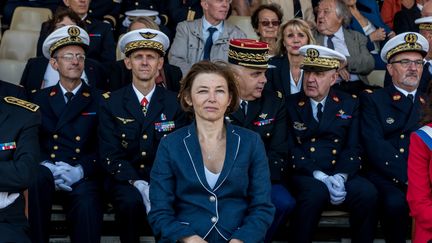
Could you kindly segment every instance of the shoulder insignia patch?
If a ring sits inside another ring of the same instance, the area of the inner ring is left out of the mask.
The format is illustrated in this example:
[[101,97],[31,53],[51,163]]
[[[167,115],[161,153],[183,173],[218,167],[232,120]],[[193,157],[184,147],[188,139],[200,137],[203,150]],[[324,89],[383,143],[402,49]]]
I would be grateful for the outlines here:
[[106,99],[108,99],[110,96],[110,92],[105,92],[107,93],[103,93],[102,96]]
[[6,97],[4,97],[5,102],[22,107],[33,112],[36,112],[39,108],[39,106],[30,102],[16,98],[17,97],[8,96]]
[[370,89],[366,89],[363,91],[370,94],[374,92]]

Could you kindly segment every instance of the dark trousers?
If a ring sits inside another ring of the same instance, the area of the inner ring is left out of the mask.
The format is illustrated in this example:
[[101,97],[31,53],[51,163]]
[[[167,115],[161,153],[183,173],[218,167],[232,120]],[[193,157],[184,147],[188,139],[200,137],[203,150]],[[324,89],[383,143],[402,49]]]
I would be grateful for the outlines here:
[[[306,243],[311,242],[314,231],[315,231],[322,213],[330,204],[330,197],[328,189],[324,183],[310,176],[295,175],[291,177],[291,181],[292,191],[296,199],[296,208],[294,209],[291,224],[291,242],[300,243]],[[373,242],[376,223],[377,192],[374,186],[367,180],[359,176],[354,176],[345,183],[345,187],[347,194],[344,202],[339,207],[343,210],[350,212],[350,221],[352,240],[353,243],[364,243]]]
[[25,215],[25,200],[22,193],[14,202],[5,208],[0,209],[0,243],[9,242],[30,243],[29,232],[29,228],[27,219]]
[[118,182],[108,178],[107,185],[107,191],[115,211],[116,223],[120,232],[120,239],[122,243],[139,243],[139,238],[147,224],[147,217],[143,200],[141,195],[137,189],[132,185],[126,182]]
[[382,226],[384,235],[386,242],[393,243],[405,243],[408,235],[410,221],[409,214],[409,207],[406,198],[406,188],[396,186],[396,184],[375,173],[372,172],[368,174],[368,179],[374,184],[377,189],[379,194],[378,201],[378,205],[380,214],[378,215]]
[[265,242],[271,242],[273,237],[277,231],[279,227],[286,223],[288,216],[295,207],[295,199],[291,195],[289,191],[281,184],[273,184],[271,190],[271,199],[276,209],[273,221],[270,227],[267,232],[265,239]]
[[55,192],[54,179],[52,174],[49,169],[39,164],[37,173],[35,175],[35,179],[29,189],[29,219],[32,241],[35,243],[44,243],[48,242],[49,236],[49,229],[51,214],[51,210],[54,198],[54,191],[59,201],[63,206],[66,214],[66,218],[70,234],[71,242],[81,243],[86,242],[91,243],[100,242],[102,222],[103,217],[101,196],[100,191],[101,186],[98,182],[90,180],[81,180],[72,186],[73,190],[71,192],[59,191]]

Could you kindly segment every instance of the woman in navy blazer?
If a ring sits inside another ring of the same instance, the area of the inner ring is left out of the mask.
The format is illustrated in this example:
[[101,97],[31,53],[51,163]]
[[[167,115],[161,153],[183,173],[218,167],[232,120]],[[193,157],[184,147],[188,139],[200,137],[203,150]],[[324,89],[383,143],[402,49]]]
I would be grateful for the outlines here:
[[194,114],[196,121],[161,140],[151,173],[150,188],[151,209],[148,218],[158,242],[262,242],[268,228],[273,220],[274,208],[271,203],[270,192],[271,188],[267,157],[264,146],[259,136],[251,131],[225,122],[225,113],[236,110],[239,102],[238,92],[233,74],[225,64],[203,61],[194,65],[182,82],[180,93],[180,99],[183,109]]
[[279,50],[278,51],[278,55],[269,60],[269,64],[274,66],[276,68],[271,68],[267,69],[266,76],[268,81],[265,88],[276,92],[284,97],[300,92],[302,88],[303,72],[300,66],[303,60],[303,56],[300,55],[299,48],[308,44],[314,44],[315,40],[307,22],[301,19],[294,18],[290,20],[282,25],[279,32],[278,43]]

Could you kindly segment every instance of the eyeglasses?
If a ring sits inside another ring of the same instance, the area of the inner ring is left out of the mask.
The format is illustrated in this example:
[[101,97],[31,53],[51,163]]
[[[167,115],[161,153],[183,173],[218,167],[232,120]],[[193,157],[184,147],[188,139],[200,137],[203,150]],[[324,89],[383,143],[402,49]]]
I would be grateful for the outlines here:
[[417,60],[401,59],[403,60],[395,61],[391,62],[391,64],[400,63],[403,68],[407,68],[412,64],[414,64],[416,68],[418,68],[424,65],[424,61],[422,60]]
[[265,21],[260,21],[259,23],[266,27],[268,27],[271,23],[272,25],[273,26],[278,26],[280,25],[280,21],[278,20],[269,21],[267,20],[263,20]]
[[72,62],[74,59],[75,57],[78,61],[79,62],[83,62],[86,58],[87,57],[83,54],[77,53],[79,54],[66,53],[68,54],[65,54],[61,56],[56,56],[53,58],[60,58],[68,62]]

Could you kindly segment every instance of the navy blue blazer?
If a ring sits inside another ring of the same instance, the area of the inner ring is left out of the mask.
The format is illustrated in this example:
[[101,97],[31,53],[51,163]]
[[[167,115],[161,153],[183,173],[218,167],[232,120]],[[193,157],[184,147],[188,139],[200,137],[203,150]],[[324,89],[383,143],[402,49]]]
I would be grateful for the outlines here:
[[286,162],[288,154],[287,133],[288,128],[286,107],[282,98],[277,97],[275,93],[267,90],[263,90],[261,98],[248,102],[247,114],[246,117],[241,109],[239,109],[226,117],[232,124],[247,128],[259,134],[264,143],[268,158],[272,182],[276,183],[280,182],[283,178],[284,171],[288,168]]
[[280,56],[275,56],[269,60],[269,64],[275,66],[275,68],[271,68],[267,69],[266,74],[267,82],[265,88],[269,90],[274,91],[278,94],[281,94],[285,98],[292,93],[290,89],[290,69],[288,57],[285,55]]
[[290,147],[291,158],[290,162],[294,172],[297,173],[312,176],[314,170],[320,170],[327,174],[332,175],[338,173],[346,173],[353,176],[360,168],[360,164],[359,123],[359,104],[358,99],[352,97],[342,92],[331,89],[325,103],[322,119],[319,123],[314,119],[311,106],[310,99],[302,92],[289,96],[287,102],[290,108],[288,116],[290,120],[289,125],[290,130],[288,134],[289,140],[292,144]]
[[205,177],[204,166],[195,124],[194,123],[169,135],[161,141],[151,173],[150,191],[151,210],[147,216],[156,236],[160,238],[159,242],[175,242],[184,237],[196,234],[204,238],[215,229],[228,240],[234,238],[247,242],[262,242],[267,230],[273,219],[274,210],[270,196],[271,189],[269,172],[265,149],[259,135],[249,130],[227,123],[226,128],[226,137],[227,141],[226,155],[223,168],[214,188],[210,188]]
[[[42,82],[43,82],[46,69],[49,62],[48,58],[42,57],[35,57],[28,60],[25,68],[22,75],[20,83],[24,88],[28,94],[36,91],[41,89]],[[108,86],[108,81],[107,76],[104,71],[100,63],[92,59],[88,58],[85,61],[84,69],[88,79],[89,85],[98,89],[103,90],[107,90]]]
[[397,90],[393,84],[370,93],[364,92],[361,97],[361,133],[364,145],[371,167],[371,171],[392,182],[399,186],[404,185],[407,181],[407,164],[410,133],[420,128],[420,123],[421,111],[427,102],[420,92],[416,93],[414,104],[404,95]]
[[100,155],[103,168],[110,174],[112,179],[118,182],[126,182],[129,180],[149,180],[150,172],[155,156],[157,148],[161,138],[174,130],[186,125],[187,121],[186,117],[177,100],[176,94],[161,87],[156,87],[148,107],[147,115],[144,116],[141,106],[131,84],[109,94],[104,94],[104,98],[100,110],[99,142],[100,148]]

